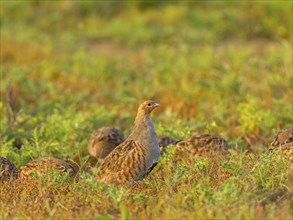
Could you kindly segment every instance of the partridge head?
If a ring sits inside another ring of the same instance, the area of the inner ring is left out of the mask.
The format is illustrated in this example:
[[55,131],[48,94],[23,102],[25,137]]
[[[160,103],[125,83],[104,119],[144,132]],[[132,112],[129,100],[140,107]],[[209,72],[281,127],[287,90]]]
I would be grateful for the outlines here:
[[102,159],[106,157],[113,149],[125,140],[125,138],[122,132],[118,129],[114,127],[103,127],[94,131],[91,135],[88,142],[88,150],[90,155],[98,159]]

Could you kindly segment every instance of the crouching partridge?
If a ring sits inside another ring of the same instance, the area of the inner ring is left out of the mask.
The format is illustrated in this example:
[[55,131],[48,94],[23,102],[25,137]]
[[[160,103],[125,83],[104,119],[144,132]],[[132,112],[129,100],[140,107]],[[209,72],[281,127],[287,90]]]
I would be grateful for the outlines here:
[[42,176],[47,173],[50,169],[56,170],[58,172],[62,175],[66,173],[68,173],[71,180],[77,179],[76,178],[78,174],[78,168],[69,161],[65,161],[57,158],[51,157],[43,157],[45,158],[40,158],[32,161],[27,164],[21,168],[20,175],[21,178],[25,178],[29,176],[32,173],[36,173],[36,172]]
[[228,153],[229,146],[228,144],[222,137],[208,134],[202,134],[198,135],[192,136],[184,140],[177,143],[176,146],[179,151],[184,151],[189,145],[191,148],[191,152],[194,157],[206,157],[214,155],[219,156],[224,155]]

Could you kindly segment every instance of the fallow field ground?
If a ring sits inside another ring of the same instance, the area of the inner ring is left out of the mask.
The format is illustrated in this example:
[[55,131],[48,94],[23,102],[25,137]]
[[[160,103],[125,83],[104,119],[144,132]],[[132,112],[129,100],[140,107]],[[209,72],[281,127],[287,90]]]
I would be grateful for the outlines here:
[[[33,219],[56,218],[135,219],[291,219],[293,210],[292,195],[292,177],[290,181],[290,164],[279,150],[271,154],[267,150],[276,130],[293,126],[292,25],[292,1],[117,1],[1,1],[0,19],[1,31],[1,96],[0,107],[1,141],[0,154],[13,162],[19,168],[31,160],[48,155],[64,159],[71,158],[84,168],[89,157],[87,153],[87,139],[92,131],[101,126],[118,126],[127,135],[131,128],[138,105],[145,99],[153,99],[162,105],[151,115],[157,133],[169,135],[178,140],[196,133],[208,133],[221,135],[228,141],[232,149],[227,158],[193,158],[187,153],[182,158],[174,160],[175,149],[171,147],[150,175],[133,188],[120,188],[94,182],[91,172],[83,172],[79,183],[68,183],[65,178],[55,175],[25,183],[2,184],[0,190],[0,211],[2,219],[18,218]],[[7,88],[10,83],[12,90],[12,109],[15,114],[21,110],[12,126],[7,130],[13,118],[7,102]]]

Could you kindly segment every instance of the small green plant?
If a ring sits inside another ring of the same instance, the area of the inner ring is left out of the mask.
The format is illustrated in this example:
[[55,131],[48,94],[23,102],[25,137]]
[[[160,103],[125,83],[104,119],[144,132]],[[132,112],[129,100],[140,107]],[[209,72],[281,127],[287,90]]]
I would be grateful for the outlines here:
[[263,101],[259,100],[256,98],[252,96],[248,96],[246,102],[239,103],[237,107],[237,110],[239,114],[239,118],[240,128],[242,132],[249,132],[258,134],[261,132],[259,131],[267,130],[271,130],[275,124],[276,123],[276,119],[268,109],[264,108],[264,106]]

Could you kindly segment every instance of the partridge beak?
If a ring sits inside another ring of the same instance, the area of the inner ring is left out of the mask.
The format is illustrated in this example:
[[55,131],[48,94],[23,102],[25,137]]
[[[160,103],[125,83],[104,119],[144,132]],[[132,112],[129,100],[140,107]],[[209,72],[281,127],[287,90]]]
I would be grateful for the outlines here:
[[155,103],[153,104],[154,108],[161,106],[157,103]]

